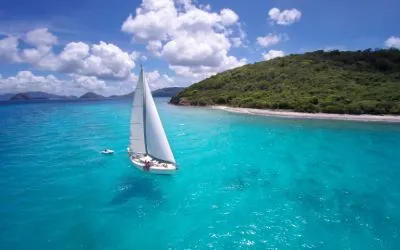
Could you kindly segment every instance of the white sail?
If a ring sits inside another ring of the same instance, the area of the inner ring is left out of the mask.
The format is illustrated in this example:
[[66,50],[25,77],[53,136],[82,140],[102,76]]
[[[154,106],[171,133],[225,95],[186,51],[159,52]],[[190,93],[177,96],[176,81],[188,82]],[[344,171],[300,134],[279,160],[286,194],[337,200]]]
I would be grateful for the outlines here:
[[143,80],[143,84],[145,104],[145,136],[147,153],[151,156],[157,159],[175,164],[175,160],[169,144],[161,121],[154,102],[149,86],[148,86],[146,78],[142,76],[144,71],[142,69],[141,74]]
[[144,99],[143,76],[143,72],[141,72],[136,87],[134,94],[132,106],[130,126],[130,143],[129,147],[130,151],[137,153],[146,153],[145,137],[144,122]]

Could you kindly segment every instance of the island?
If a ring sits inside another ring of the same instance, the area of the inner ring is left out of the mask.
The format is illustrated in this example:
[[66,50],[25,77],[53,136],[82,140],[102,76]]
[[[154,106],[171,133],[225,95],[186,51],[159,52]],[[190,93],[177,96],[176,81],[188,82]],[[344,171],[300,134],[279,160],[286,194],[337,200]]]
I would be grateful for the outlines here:
[[400,51],[396,49],[368,49],[361,51],[318,51],[301,54],[295,54],[270,60],[247,65],[220,73],[193,85],[171,98],[170,103],[179,105],[216,106],[231,111],[240,111],[234,108],[251,108],[242,112],[249,112],[262,109],[276,111],[309,113],[348,114],[364,114],[381,115],[385,114],[400,115]]
[[[185,89],[184,87],[165,87],[167,88],[162,88],[152,91],[152,96],[155,97],[172,97],[176,95]],[[127,98],[133,98],[134,92],[134,91],[131,92],[126,94],[120,95],[113,95],[108,98],[110,98],[114,99]]]
[[152,91],[152,96],[155,97],[172,97],[176,95],[185,89],[184,87],[166,87],[168,88],[163,88]]
[[[85,93],[79,97],[71,95],[71,96],[58,95],[44,92],[37,91],[35,92],[26,92],[18,93],[12,94],[14,93],[8,93],[0,95],[0,102],[17,101],[19,102],[24,101],[37,101],[41,100],[48,101],[57,101],[61,100],[68,101],[91,100],[99,100],[122,99],[132,99],[134,93],[133,91],[125,94],[119,95],[113,95],[106,97],[97,93],[93,92],[89,92]],[[176,95],[185,89],[184,87],[166,87],[168,88],[163,88],[152,91],[153,97],[171,97]]]
[[26,92],[14,94],[7,94],[8,100],[13,101],[33,100],[62,100],[73,99],[77,99],[77,97],[75,96],[66,96],[53,94],[37,91],[35,92]]
[[92,99],[90,100],[97,99],[105,99],[105,97],[99,94],[92,92],[88,92],[79,97],[79,99]]

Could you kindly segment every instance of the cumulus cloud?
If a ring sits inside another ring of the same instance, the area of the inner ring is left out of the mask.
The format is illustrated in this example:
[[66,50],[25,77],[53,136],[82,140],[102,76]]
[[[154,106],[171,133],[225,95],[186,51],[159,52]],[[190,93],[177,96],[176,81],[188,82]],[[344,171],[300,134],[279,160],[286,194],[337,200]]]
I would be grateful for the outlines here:
[[296,9],[285,10],[281,11],[277,8],[273,8],[269,10],[268,15],[272,23],[275,23],[281,25],[290,25],[300,20],[301,16],[302,15],[300,11]]
[[50,71],[79,74],[89,76],[94,76],[106,79],[127,79],[130,75],[135,66],[135,60],[141,55],[134,51],[130,53],[124,51],[114,44],[108,43],[101,41],[96,44],[89,44],[82,42],[69,42],[58,54],[54,54],[53,47],[58,41],[57,37],[50,32],[47,28],[41,28],[26,33],[23,38],[26,43],[32,46],[21,50],[18,48],[19,42],[18,38],[10,36],[0,40],[0,61],[27,63],[32,65],[38,69]]
[[262,54],[264,60],[270,60],[274,58],[281,57],[285,56],[284,55],[284,52],[279,50],[270,50],[267,52]]
[[146,47],[146,49],[152,53],[153,54],[157,56],[160,56],[161,55],[160,51],[162,47],[162,42],[158,40],[151,40],[153,41],[149,41]]
[[243,40],[239,37],[233,37],[232,39],[231,37],[232,45],[235,47],[241,47],[243,44]]
[[121,30],[126,33],[132,35],[134,41],[145,43],[148,50],[153,54],[161,57],[167,61],[170,67],[177,74],[183,76],[191,75],[195,77],[200,75],[207,76],[233,67],[242,66],[245,62],[244,58],[240,60],[235,57],[227,55],[232,46],[241,46],[244,35],[242,30],[240,30],[239,17],[233,10],[228,9],[224,9],[219,12],[212,12],[210,6],[202,6],[193,4],[190,0],[180,0],[175,2],[172,0],[143,0],[142,4],[136,11],[136,16],[130,15],[122,25]]
[[280,35],[270,33],[263,37],[257,37],[257,43],[262,47],[268,47],[279,43],[280,42],[288,39],[288,36],[284,34],[278,34]]
[[225,25],[231,25],[235,23],[239,20],[239,16],[233,11],[229,9],[224,9],[220,11],[221,22]]
[[99,44],[92,45],[90,50],[91,54],[83,60],[83,67],[78,68],[74,70],[80,74],[86,75],[99,76],[105,78],[113,78],[122,79],[126,78],[131,74],[131,70],[135,67],[135,64],[131,57],[131,55],[123,51],[118,47],[112,44],[101,41]]
[[31,91],[40,91],[52,93],[60,93],[64,90],[62,85],[63,81],[57,79],[54,75],[40,76],[35,76],[32,72],[28,71],[19,71],[16,76],[12,76],[7,78],[0,78],[0,92],[7,93],[13,93]]
[[107,88],[106,84],[104,80],[97,79],[97,78],[93,76],[89,76],[73,75],[72,78],[72,82],[74,83],[76,87],[81,88],[82,88],[87,91],[101,92],[103,90]]
[[160,74],[159,71],[155,70],[155,71],[146,72],[145,75],[145,76],[148,81],[149,85],[152,90],[154,90],[158,89],[172,86],[172,85],[175,81],[173,77],[171,77],[166,74]]
[[27,32],[24,39],[26,43],[27,43],[36,47],[45,46],[51,46],[57,43],[58,41],[57,37],[50,32],[49,32],[48,28],[40,28]]
[[385,42],[385,46],[391,48],[396,48],[400,49],[400,37],[398,37],[392,36],[388,38]]
[[0,62],[9,62],[13,63],[15,62],[19,62],[20,60],[18,53],[18,46],[19,42],[17,37],[10,36],[0,40]]
[[[0,93],[16,93],[34,91],[41,91],[43,92],[61,95],[81,95],[86,92],[91,91],[107,96],[113,94],[124,94],[133,91],[137,77],[132,77],[132,79],[121,81],[115,81],[109,82],[98,78],[94,76],[84,76],[75,74],[71,74],[65,79],[59,79],[51,74],[44,76],[36,75],[30,71],[19,71],[16,75],[5,78],[0,77]],[[134,82],[130,80],[135,80]]]

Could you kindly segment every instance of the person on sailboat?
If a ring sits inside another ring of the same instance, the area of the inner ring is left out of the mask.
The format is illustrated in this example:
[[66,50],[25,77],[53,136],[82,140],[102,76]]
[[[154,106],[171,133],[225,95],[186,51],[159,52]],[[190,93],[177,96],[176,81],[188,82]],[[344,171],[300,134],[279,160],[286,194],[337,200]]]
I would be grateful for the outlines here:
[[146,159],[145,163],[144,170],[148,171],[150,168],[150,161],[147,161]]

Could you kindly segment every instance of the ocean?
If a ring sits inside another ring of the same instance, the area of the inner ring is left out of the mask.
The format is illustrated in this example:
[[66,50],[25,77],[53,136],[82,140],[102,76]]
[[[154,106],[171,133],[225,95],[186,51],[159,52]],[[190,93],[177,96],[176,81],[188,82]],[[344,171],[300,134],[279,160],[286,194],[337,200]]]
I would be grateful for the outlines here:
[[[0,250],[106,249],[120,250],[145,249],[255,249],[400,249],[400,125],[392,124],[290,119],[241,115],[206,108],[180,107],[167,104],[168,99],[160,98],[156,103],[174,154],[180,169],[175,176],[159,176],[146,174],[132,167],[126,153],[129,137],[129,120],[131,104],[129,100],[0,104]],[[105,148],[112,148],[116,153],[110,157],[99,153]]]

